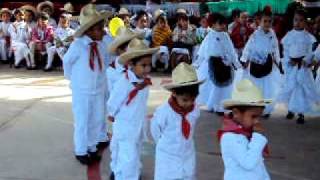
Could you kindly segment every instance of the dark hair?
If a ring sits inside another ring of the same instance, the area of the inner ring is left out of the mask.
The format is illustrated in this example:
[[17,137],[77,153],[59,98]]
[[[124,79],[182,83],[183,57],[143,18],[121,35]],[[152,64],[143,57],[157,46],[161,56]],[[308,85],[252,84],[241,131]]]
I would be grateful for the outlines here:
[[19,13],[24,14],[24,11],[21,9],[15,9],[13,13],[14,15],[14,16],[18,14]]
[[218,13],[211,13],[208,18],[208,22],[210,22],[209,24],[213,25],[214,24],[218,23],[219,24],[227,24],[227,22],[226,18],[222,15]]
[[264,109],[265,107],[260,106],[262,107],[258,106],[244,106],[234,105],[236,106],[232,106],[227,109],[233,110],[231,109],[237,109],[242,113],[249,110],[250,109],[254,108],[258,108],[259,107]]
[[185,86],[171,89],[172,92],[178,95],[187,95],[193,97],[194,97],[198,96],[199,92],[199,84],[194,84],[196,85]]
[[239,9],[234,9],[233,11],[232,9],[231,15],[232,19],[237,18],[239,18],[241,13],[241,10]]
[[155,22],[158,23],[161,19],[163,21],[167,21],[167,18],[165,14],[164,13],[160,15],[159,16],[156,20]]
[[142,10],[141,10],[137,12],[136,15],[135,19],[133,20],[137,21],[144,16],[147,16],[148,19],[149,17],[146,11]]
[[134,65],[135,65],[140,61],[141,61],[142,58],[148,57],[152,57],[152,54],[148,54],[146,55],[141,56],[137,57],[136,57],[130,60],[130,62]]
[[188,18],[187,14],[183,13],[178,13],[176,14],[177,18],[177,22],[178,21],[181,19],[187,21],[189,20],[189,16]]
[[261,14],[261,18],[263,16],[272,17],[272,8],[269,6],[265,6],[265,7],[262,12]]
[[50,16],[46,13],[45,12],[41,12],[38,17],[38,21],[39,19],[44,20],[49,20]]
[[294,14],[295,15],[297,15],[302,16],[306,21],[307,17],[307,13],[305,9],[299,8],[301,9],[297,9]]

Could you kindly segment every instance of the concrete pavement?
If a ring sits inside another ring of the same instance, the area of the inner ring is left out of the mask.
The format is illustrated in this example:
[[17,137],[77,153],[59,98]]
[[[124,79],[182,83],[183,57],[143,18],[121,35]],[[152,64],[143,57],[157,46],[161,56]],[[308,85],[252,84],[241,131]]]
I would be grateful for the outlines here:
[[[68,87],[68,83],[62,76],[62,72],[45,73],[41,71],[28,71],[21,69],[11,69],[7,66],[0,64],[0,180],[87,180],[86,168],[74,160],[72,140],[73,127],[71,107],[71,93]],[[316,117],[307,117],[307,123],[302,126],[296,125],[295,121],[285,120],[285,110],[280,106],[269,120],[262,121],[266,128],[270,143],[272,158],[265,160],[272,179],[278,180],[320,180],[320,167],[319,163],[320,147],[320,119]],[[203,111],[197,128],[196,137],[198,168],[198,180],[221,180],[223,175],[223,165],[220,155],[215,133],[221,124],[219,118],[213,114]],[[161,88],[160,83],[167,76],[154,75],[154,85],[151,90],[151,97],[149,101],[149,113],[153,112],[154,108],[166,100],[168,93]],[[144,165],[143,176],[145,180],[152,180],[154,161],[154,148],[152,144],[145,143],[143,154],[143,161]],[[106,149],[100,168],[104,180],[108,179],[109,171],[109,160],[110,152]]]

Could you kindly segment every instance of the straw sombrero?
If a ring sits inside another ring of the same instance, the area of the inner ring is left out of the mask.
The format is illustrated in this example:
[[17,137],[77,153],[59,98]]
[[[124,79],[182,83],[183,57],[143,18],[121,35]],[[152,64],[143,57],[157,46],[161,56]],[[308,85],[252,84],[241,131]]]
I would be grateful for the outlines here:
[[10,9],[6,8],[1,8],[0,13],[1,16],[3,13],[9,13],[11,16],[12,13]]
[[51,8],[51,11],[54,12],[54,4],[50,1],[42,1],[44,2],[40,2],[37,6],[37,10],[38,12],[42,12],[43,8],[47,6],[47,7]]
[[80,22],[80,28],[75,32],[74,36],[77,37],[81,36],[91,27],[97,23],[103,20],[105,20],[110,16],[112,15],[112,12],[108,11],[103,13],[98,12],[96,9],[96,5],[94,4],[88,4],[81,9],[79,20]]
[[24,5],[20,7],[21,10],[26,11],[30,11],[35,15],[33,16],[37,16],[37,11],[35,7],[31,5]]
[[69,2],[68,1],[65,5],[64,3],[64,7],[59,9],[62,11],[66,11],[65,12],[71,13],[75,12],[74,9],[73,5]]
[[155,23],[160,16],[165,16],[166,14],[163,10],[159,9],[157,9],[154,13],[153,18]]
[[143,39],[135,38],[129,42],[127,49],[127,51],[121,55],[120,55],[119,59],[119,63],[122,64],[126,64],[132,59],[146,55],[151,55],[155,53],[160,49],[158,48],[150,48],[145,44]]
[[144,35],[143,31],[142,33],[140,33],[134,32],[129,29],[125,27],[120,27],[117,32],[116,38],[112,41],[108,48],[109,53],[114,54],[116,54],[116,51],[118,47],[127,42],[128,42],[134,38],[139,37],[143,37]]
[[225,109],[229,109],[236,106],[244,106],[263,107],[272,102],[271,99],[265,99],[264,100],[262,91],[248,79],[244,79],[239,82],[238,83],[234,89],[231,96],[231,99],[224,101],[223,104]]
[[131,15],[129,11],[127,11],[129,10],[123,7],[121,8],[120,9],[117,14],[119,16],[129,15],[130,16]]
[[172,75],[172,82],[163,86],[165,89],[170,90],[176,88],[182,87],[199,84],[201,84],[206,80],[199,80],[197,76],[196,70],[190,65],[184,62],[182,62],[173,70]]

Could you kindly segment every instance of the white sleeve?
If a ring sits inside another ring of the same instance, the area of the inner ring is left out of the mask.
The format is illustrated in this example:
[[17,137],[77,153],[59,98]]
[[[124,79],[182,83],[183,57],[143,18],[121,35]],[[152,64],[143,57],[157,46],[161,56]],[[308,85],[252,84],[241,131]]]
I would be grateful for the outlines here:
[[193,63],[193,66],[198,67],[199,67],[202,62],[206,60],[207,60],[208,52],[207,53],[208,48],[208,44],[210,41],[211,35],[210,31],[207,36],[205,38],[200,45],[199,49],[197,53],[198,57]]
[[243,50],[242,55],[240,59],[243,63],[244,62],[250,61],[251,57],[252,49],[251,49],[254,44],[254,32],[249,38],[249,39],[245,46]]
[[304,60],[307,64],[311,64],[313,55],[314,55],[313,50],[314,43],[317,42],[315,37],[311,34],[308,33],[309,39],[307,50],[308,51],[306,57],[305,55]]
[[161,106],[159,109],[158,107],[154,114],[152,119],[151,120],[151,126],[150,128],[151,134],[155,142],[156,143],[157,143],[161,136],[162,132],[165,127],[166,116],[165,115],[166,113],[161,110],[163,109]]
[[72,67],[75,62],[78,58],[79,50],[79,49],[76,43],[75,42],[71,43],[71,44],[63,58],[63,61],[64,75],[66,79],[70,80],[72,73]]
[[226,46],[228,51],[226,53],[228,54],[230,62],[232,62],[235,67],[237,68],[241,68],[241,65],[238,59],[238,55],[235,49],[231,39],[229,35],[230,34],[225,33],[227,39]]
[[290,40],[290,35],[289,33],[291,32],[288,32],[283,38],[281,41],[281,43],[283,47],[283,56],[284,62],[282,63],[288,64],[290,60],[289,51],[290,45],[289,38]]
[[281,60],[280,59],[280,54],[279,43],[276,35],[273,31],[272,33],[272,41],[273,45],[272,46],[274,49],[274,55],[275,61],[279,64]]
[[237,136],[239,136],[239,135],[232,133],[226,133],[222,136],[221,143],[221,151],[224,156],[224,153],[228,152],[228,155],[230,155],[232,159],[238,163],[241,167],[247,170],[251,170],[255,168],[259,162],[263,159],[263,150],[267,142],[267,139],[262,135],[258,133],[253,133],[252,137],[249,143],[250,144],[243,144],[239,141]]
[[111,90],[110,96],[107,102],[107,107],[109,116],[115,117],[119,111],[121,107],[125,102],[125,101],[128,97],[129,91],[128,80],[125,79],[125,77],[122,77],[121,79],[116,82],[114,86],[112,92]]

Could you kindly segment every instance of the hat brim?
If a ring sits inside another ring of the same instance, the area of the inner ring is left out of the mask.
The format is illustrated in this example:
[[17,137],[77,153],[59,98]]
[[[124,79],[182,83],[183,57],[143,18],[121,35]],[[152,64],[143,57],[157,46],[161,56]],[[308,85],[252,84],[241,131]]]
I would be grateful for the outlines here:
[[30,11],[35,15],[33,16],[37,16],[37,11],[35,7],[26,5],[27,6],[22,6],[21,9],[25,11],[26,10]]
[[158,50],[159,52],[159,48],[149,48],[145,50],[137,50],[129,52],[123,53],[119,58],[119,63],[122,64],[126,64],[132,59],[143,56],[147,55],[151,55],[157,52]]
[[225,109],[231,109],[232,107],[241,106],[259,107],[265,107],[267,105],[272,103],[272,100],[270,99],[265,99],[265,100],[257,102],[244,102],[233,100],[227,100],[223,102],[223,105]]
[[12,15],[12,12],[9,10],[2,10],[1,12],[0,10],[0,15],[4,14],[2,13],[7,13],[11,15]]
[[54,7],[53,3],[47,2],[42,2],[38,4],[37,9],[38,12],[41,12],[44,6],[49,6],[52,10],[53,11],[54,11]]
[[92,20],[85,24],[79,26],[81,27],[76,31],[74,35],[75,37],[79,37],[83,35],[88,29],[97,23],[103,20],[107,20],[108,17],[112,15],[112,13],[110,12],[106,12],[102,13],[97,17],[93,17]]
[[74,13],[76,11],[72,10],[73,11],[63,8],[58,9],[61,11],[64,11],[70,13]]
[[164,85],[163,88],[167,90],[171,90],[177,88],[189,86],[194,85],[200,84],[199,85],[203,83],[204,82],[206,81],[204,80],[197,80],[199,81],[184,83],[182,84],[172,83]]
[[125,43],[130,41],[130,40],[134,38],[139,37],[143,34],[145,33],[141,32],[143,33],[139,33],[133,32],[135,33],[130,35],[119,37],[114,39],[108,47],[108,51],[113,55],[117,54],[116,53],[117,48]]

